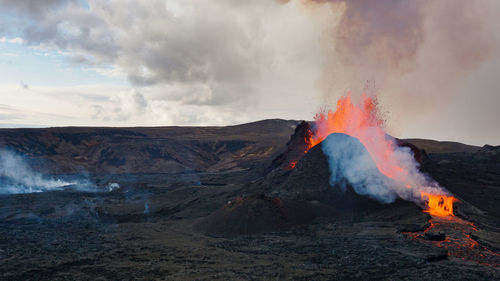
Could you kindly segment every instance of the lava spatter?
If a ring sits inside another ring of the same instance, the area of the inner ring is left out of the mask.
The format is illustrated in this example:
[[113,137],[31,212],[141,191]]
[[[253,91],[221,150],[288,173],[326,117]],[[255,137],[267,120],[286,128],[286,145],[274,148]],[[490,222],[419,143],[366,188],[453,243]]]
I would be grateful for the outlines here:
[[[330,134],[337,133],[345,134],[358,139],[368,152],[375,163],[378,170],[387,177],[393,180],[398,184],[390,187],[392,191],[386,194],[395,193],[403,199],[426,205],[426,211],[436,216],[453,216],[453,203],[456,199],[443,188],[420,172],[412,152],[400,147],[397,143],[396,139],[386,134],[383,120],[378,112],[378,102],[376,96],[361,94],[359,102],[355,103],[353,97],[349,93],[340,98],[337,102],[335,111],[321,112],[317,114],[309,132],[305,134],[306,151],[325,140]],[[291,162],[287,169],[293,169],[296,162]],[[393,199],[381,198],[383,202],[389,202]],[[349,174],[356,174],[358,171],[350,171]]]

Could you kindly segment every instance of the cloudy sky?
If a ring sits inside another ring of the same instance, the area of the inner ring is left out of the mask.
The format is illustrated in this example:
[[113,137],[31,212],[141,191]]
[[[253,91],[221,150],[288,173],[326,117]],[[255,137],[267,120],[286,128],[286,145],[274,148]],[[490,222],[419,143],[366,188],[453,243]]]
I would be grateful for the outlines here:
[[106,126],[229,125],[269,118],[298,119],[311,119],[318,110],[331,107],[337,98],[349,91],[360,93],[370,79],[370,88],[376,90],[389,133],[402,137],[416,137],[459,141],[474,144],[500,144],[500,20],[500,2],[492,0],[463,1],[457,0],[428,1],[386,0],[279,0],[161,0],[0,0],[0,127],[28,127],[81,125]]

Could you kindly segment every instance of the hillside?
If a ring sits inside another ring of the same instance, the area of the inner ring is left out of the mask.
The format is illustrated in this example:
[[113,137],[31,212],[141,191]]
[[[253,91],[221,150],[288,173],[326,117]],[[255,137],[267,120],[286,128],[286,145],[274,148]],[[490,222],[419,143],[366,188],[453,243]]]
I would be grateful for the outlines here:
[[413,138],[411,139],[405,139],[405,141],[409,142],[422,149],[426,150],[427,153],[446,153],[465,152],[472,153],[477,151],[481,148],[478,146],[468,145],[457,142],[445,141],[440,141],[425,139],[417,139]]
[[[442,221],[432,217],[414,202],[399,200],[386,204],[355,192],[354,187],[342,181],[332,184],[330,166],[320,144],[304,152],[304,135],[309,127],[308,122],[265,120],[257,122],[227,127],[80,128],[0,129],[0,147],[15,152],[25,161],[43,176],[74,183],[55,189],[14,194],[0,193],[0,280],[7,280],[333,280],[498,280],[500,275],[500,146],[475,147],[457,143],[426,140],[409,140],[415,147],[401,141],[398,145],[410,147],[423,172],[437,181],[458,199],[453,206],[455,216]],[[41,180],[9,162],[9,153],[0,153],[3,164],[2,187],[29,182],[36,186]],[[328,139],[338,146],[342,139],[349,140],[341,151],[364,151],[356,139],[332,135]],[[364,162],[377,176],[362,180],[386,181],[371,162]],[[84,189],[80,177],[96,189]],[[297,160],[292,167],[289,160]]]
[[145,127],[123,128],[88,127],[67,127],[32,129],[0,129],[0,148],[13,150],[28,157],[35,169],[48,173],[74,173],[87,172],[92,174],[143,173],[173,173],[260,169],[277,153],[281,151],[297,123],[296,121],[288,121],[275,119],[224,127]]

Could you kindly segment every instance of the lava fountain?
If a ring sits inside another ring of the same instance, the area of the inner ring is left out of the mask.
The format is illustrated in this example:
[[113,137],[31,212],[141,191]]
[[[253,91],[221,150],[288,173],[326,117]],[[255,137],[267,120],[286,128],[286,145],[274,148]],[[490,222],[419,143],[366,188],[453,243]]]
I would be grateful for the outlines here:
[[370,154],[380,172],[398,183],[398,187],[393,190],[400,198],[424,204],[428,213],[437,216],[453,216],[453,203],[456,199],[434,181],[421,173],[410,149],[398,146],[396,139],[385,133],[383,120],[378,113],[376,97],[362,94],[359,104],[354,104],[350,92],[338,100],[335,111],[316,113],[310,134],[306,134],[306,151],[321,142],[329,135],[333,133],[342,133],[358,139]]

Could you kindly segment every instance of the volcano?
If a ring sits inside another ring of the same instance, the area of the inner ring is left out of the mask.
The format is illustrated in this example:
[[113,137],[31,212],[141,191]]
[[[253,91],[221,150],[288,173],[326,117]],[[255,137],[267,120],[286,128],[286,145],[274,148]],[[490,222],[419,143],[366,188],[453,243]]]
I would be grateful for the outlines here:
[[[319,219],[335,220],[340,219],[350,219],[359,220],[368,216],[377,216],[391,212],[394,217],[408,215],[399,224],[400,230],[415,229],[422,229],[427,223],[428,217],[421,212],[419,207],[412,203],[400,200],[391,204],[385,204],[367,196],[363,192],[355,191],[352,184],[342,175],[332,181],[331,172],[331,165],[356,165],[358,161],[362,161],[365,169],[360,175],[360,181],[369,182],[378,185],[395,185],[394,181],[381,173],[365,148],[357,139],[344,134],[336,133],[330,135],[323,141],[306,152],[301,150],[304,145],[301,133],[305,132],[306,123],[300,123],[292,136],[285,153],[280,155],[273,160],[272,165],[275,169],[270,172],[266,177],[251,184],[245,188],[246,196],[237,198],[203,220],[197,225],[196,229],[210,235],[219,236],[231,236],[263,232],[287,230],[313,222]],[[291,170],[286,163],[288,156],[296,157],[300,151],[304,153]],[[331,146],[338,147],[337,152],[329,162],[323,150]],[[342,152],[350,153],[347,158]]]
[[[298,228],[322,219],[328,221],[349,220],[359,222],[368,219],[377,221],[389,214],[397,230],[415,239],[423,238],[434,241],[453,241],[448,243],[441,243],[436,246],[449,250],[452,256],[495,265],[500,256],[477,244],[468,233],[477,230],[474,224],[459,218],[455,218],[454,206],[459,200],[425,173],[424,161],[428,161],[426,153],[413,145],[390,136],[385,133],[376,111],[376,100],[363,94],[361,105],[354,105],[349,94],[338,101],[336,111],[318,114],[313,124],[305,122],[300,123],[289,141],[286,150],[272,161],[269,173],[262,179],[251,184],[246,188],[249,195],[242,197],[205,218],[195,228],[208,235],[231,237],[272,231],[277,232]],[[446,230],[446,235],[438,230]],[[415,232],[423,232],[416,236]]]
[[[94,192],[89,189],[71,188],[33,193],[0,195],[0,280],[41,280],[156,279],[233,280],[237,279],[352,280],[386,279],[407,280],[495,280],[499,278],[500,224],[500,167],[498,162],[499,146],[480,147],[427,140],[398,140],[384,134],[395,150],[411,154],[418,172],[434,179],[454,197],[453,215],[437,216],[430,211],[429,204],[443,205],[440,200],[431,202],[417,193],[404,199],[399,190],[411,190],[396,177],[390,177],[380,169],[376,159],[361,139],[348,132],[331,132],[313,146],[309,140],[315,135],[316,121],[265,120],[254,123],[225,127],[97,128],[0,129],[0,144],[23,158],[33,171],[47,178],[56,178],[69,183],[83,178],[102,192]],[[363,176],[354,181],[351,174],[339,172],[347,168],[346,152],[356,152],[353,156],[364,164]],[[386,187],[390,200],[380,200],[380,195],[360,184],[365,181],[377,182]],[[85,167],[90,172],[83,174],[77,172]],[[334,167],[339,173],[332,179]]]

